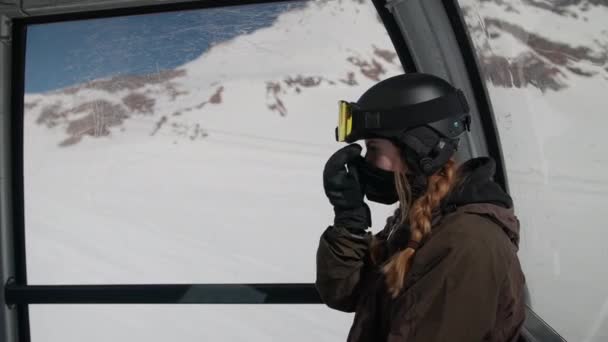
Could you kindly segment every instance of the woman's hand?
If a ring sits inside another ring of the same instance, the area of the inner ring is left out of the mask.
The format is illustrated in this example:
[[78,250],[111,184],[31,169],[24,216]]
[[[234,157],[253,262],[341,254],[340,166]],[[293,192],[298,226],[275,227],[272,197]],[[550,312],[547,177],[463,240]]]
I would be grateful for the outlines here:
[[335,217],[334,222],[334,226],[341,226],[353,230],[364,231],[367,227],[371,226],[371,217],[369,208],[363,200],[364,195],[363,186],[360,181],[357,165],[364,161],[361,155],[362,147],[357,144],[351,144],[335,152],[328,160],[325,166],[323,174],[323,181],[325,192],[330,202],[334,207]]

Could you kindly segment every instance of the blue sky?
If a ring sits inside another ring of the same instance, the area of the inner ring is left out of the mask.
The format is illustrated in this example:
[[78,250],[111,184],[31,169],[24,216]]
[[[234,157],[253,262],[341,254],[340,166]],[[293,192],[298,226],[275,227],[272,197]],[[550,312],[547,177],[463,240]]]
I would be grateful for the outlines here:
[[199,56],[215,42],[220,42],[271,25],[279,14],[293,7],[295,3],[272,3],[268,4],[236,6],[227,8],[195,10],[112,18],[33,25],[28,28],[26,54],[25,93],[43,92],[85,82],[89,80],[121,74],[144,74],[174,68]]

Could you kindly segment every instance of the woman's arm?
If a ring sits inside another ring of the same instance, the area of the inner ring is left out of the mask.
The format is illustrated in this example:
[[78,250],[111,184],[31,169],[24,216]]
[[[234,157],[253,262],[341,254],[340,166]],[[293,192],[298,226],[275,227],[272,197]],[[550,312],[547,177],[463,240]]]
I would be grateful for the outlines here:
[[317,272],[315,285],[324,303],[334,309],[346,312],[355,312],[361,281],[365,272],[367,258],[372,238],[371,233],[352,233],[347,228],[329,226],[321,236],[316,258]]
[[[334,208],[334,224],[325,230],[320,239],[316,259],[317,266],[316,287],[323,301],[330,307],[341,311],[350,312],[355,311],[359,296],[366,284],[365,280],[374,266],[370,259],[370,249],[372,242],[382,244],[386,238],[386,228],[374,237],[367,229],[371,226],[371,216],[370,209],[363,199],[364,195],[359,178],[357,166],[362,162],[361,147],[355,143],[341,149],[332,155],[326,164],[324,171],[324,189],[327,196]],[[374,248],[374,252],[384,247],[380,244],[378,249]]]
[[371,241],[371,234],[365,230],[371,225],[371,215],[368,207],[363,200],[364,195],[358,173],[357,166],[361,159],[361,146],[354,143],[338,150],[328,159],[323,172],[323,182],[325,193],[334,209],[334,223],[322,234],[317,253],[317,268],[316,287],[323,301],[330,307],[342,311],[351,312],[355,310],[362,271]]
[[[392,215],[383,230],[372,236],[371,232],[355,231],[342,227],[329,226],[321,236],[317,253],[317,276],[315,285],[323,300],[329,307],[346,312],[355,312],[360,292],[365,291],[366,280],[373,277],[370,272],[377,269],[376,265],[386,258],[387,249],[386,240],[389,229],[394,222]],[[375,263],[370,259],[373,252]]]

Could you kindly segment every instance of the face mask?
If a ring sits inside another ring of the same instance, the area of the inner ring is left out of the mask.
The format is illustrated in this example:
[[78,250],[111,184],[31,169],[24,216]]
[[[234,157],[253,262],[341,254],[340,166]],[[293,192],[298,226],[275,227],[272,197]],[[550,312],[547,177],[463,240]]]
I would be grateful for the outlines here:
[[368,162],[362,162],[359,172],[363,183],[365,184],[364,189],[365,194],[368,200],[388,205],[396,203],[399,199],[396,188],[393,172],[384,170],[376,167]]

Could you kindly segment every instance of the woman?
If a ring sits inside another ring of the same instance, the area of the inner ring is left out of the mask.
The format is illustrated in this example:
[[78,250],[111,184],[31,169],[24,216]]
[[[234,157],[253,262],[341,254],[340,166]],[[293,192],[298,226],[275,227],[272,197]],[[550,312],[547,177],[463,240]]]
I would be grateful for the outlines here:
[[[356,144],[347,145],[329,158],[324,171],[324,187],[335,213],[334,224],[322,234],[317,254],[317,273],[316,286],[323,300],[330,308],[356,313],[347,341],[429,342],[434,341],[517,341],[524,321],[524,277],[517,256],[519,223],[513,212],[512,199],[492,180],[496,165],[490,157],[472,159],[457,168],[453,158],[460,136],[469,126],[468,107],[461,92],[442,79],[426,74],[407,74],[390,78],[373,86],[354,104],[342,103],[341,122],[337,134],[340,141],[353,142],[364,138],[367,149],[365,159],[361,155],[362,148]],[[370,200],[386,204],[399,203],[399,207],[383,229],[376,236],[366,231],[371,224],[370,213],[363,196]]]

